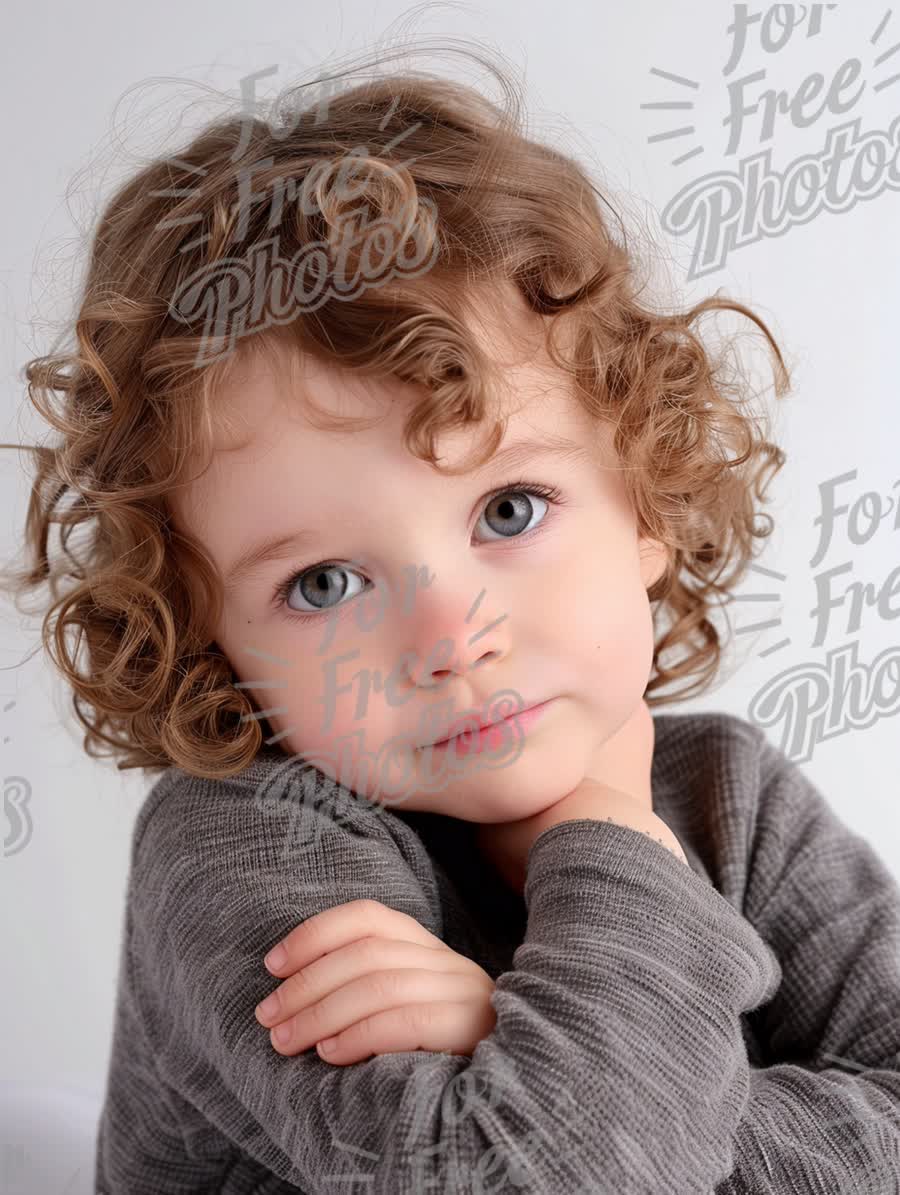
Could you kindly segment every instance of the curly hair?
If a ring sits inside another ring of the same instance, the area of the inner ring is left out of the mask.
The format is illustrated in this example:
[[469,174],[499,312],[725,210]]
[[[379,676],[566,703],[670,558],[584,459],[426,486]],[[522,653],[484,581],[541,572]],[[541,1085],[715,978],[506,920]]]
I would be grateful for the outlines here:
[[[491,386],[491,365],[459,316],[467,289],[477,283],[513,283],[534,313],[548,318],[548,352],[592,417],[609,422],[640,532],[667,545],[670,566],[647,594],[654,607],[654,668],[644,696],[650,706],[674,701],[707,688],[718,668],[723,644],[710,616],[717,599],[726,599],[753,559],[753,539],[771,534],[771,516],[754,525],[767,482],[785,458],[743,406],[744,381],[704,344],[695,325],[703,313],[731,309],[755,322],[772,348],[779,398],[790,379],[777,343],[763,321],[743,304],[714,296],[676,312],[656,312],[640,301],[634,251],[614,235],[600,207],[609,205],[577,162],[524,134],[518,83],[488,61],[510,101],[505,110],[468,85],[418,72],[395,73],[333,90],[325,112],[300,84],[277,102],[278,119],[229,115],[208,124],[173,156],[152,161],[117,189],[97,222],[74,326],[78,349],[31,359],[25,368],[29,400],[60,436],[54,445],[26,446],[37,461],[24,528],[27,565],[3,574],[14,599],[47,581],[51,596],[40,627],[43,647],[70,685],[87,755],[116,758],[118,769],[179,767],[195,775],[219,779],[237,773],[262,749],[264,720],[208,631],[221,608],[222,580],[204,545],[177,528],[168,498],[199,454],[211,450],[217,387],[240,359],[280,344],[369,377],[400,379],[420,387],[403,429],[406,449],[439,469],[435,440],[449,430],[486,425],[475,467],[491,457],[504,433]],[[275,308],[287,275],[295,285],[306,270],[321,298],[298,311],[248,327],[248,277]],[[363,247],[347,238],[348,219],[370,230]],[[552,334],[560,324],[571,333],[572,353],[563,353]],[[60,523],[61,554],[50,560],[50,524]],[[85,523],[80,555],[70,549],[71,531]],[[682,678],[693,682],[677,692],[657,692]],[[410,272],[408,261],[425,259],[429,268]],[[283,209],[273,233],[274,195]]]

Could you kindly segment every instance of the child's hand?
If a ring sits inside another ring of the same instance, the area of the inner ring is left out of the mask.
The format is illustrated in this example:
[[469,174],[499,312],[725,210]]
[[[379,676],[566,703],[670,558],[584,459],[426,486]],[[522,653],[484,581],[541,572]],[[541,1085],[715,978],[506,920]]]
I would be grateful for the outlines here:
[[[285,979],[256,1010],[257,1022],[266,1027],[288,1029],[284,1041],[272,1039],[273,1048],[291,1057],[319,1043],[320,1056],[330,1063],[349,1064],[376,1054],[418,1050],[471,1054],[478,1042],[491,1033],[497,1020],[491,1001],[495,983],[477,963],[453,951],[411,917],[373,900],[356,900],[325,910],[295,927],[280,944],[286,953],[276,966],[266,964],[271,973]],[[323,1053],[323,1040],[334,1037],[334,1050]],[[278,1007],[262,1009],[273,998]]]
[[585,776],[575,788],[552,805],[536,814],[511,822],[479,825],[475,840],[481,852],[494,866],[509,885],[520,892],[524,890],[527,858],[532,844],[543,831],[564,821],[582,818],[611,821],[648,834],[657,839],[685,863],[686,857],[674,833],[652,810],[651,776],[655,729],[649,708],[642,699],[631,716],[594,757],[591,765],[594,776]]
[[516,890],[523,892],[527,873],[526,866],[528,854],[533,843],[544,830],[568,820],[585,819],[612,822],[644,833],[658,841],[689,867],[681,844],[669,826],[641,801],[586,776],[573,791],[545,810],[528,818],[502,824],[503,834],[500,838],[492,824],[489,829],[493,837],[482,837],[481,850],[496,868],[503,879]]

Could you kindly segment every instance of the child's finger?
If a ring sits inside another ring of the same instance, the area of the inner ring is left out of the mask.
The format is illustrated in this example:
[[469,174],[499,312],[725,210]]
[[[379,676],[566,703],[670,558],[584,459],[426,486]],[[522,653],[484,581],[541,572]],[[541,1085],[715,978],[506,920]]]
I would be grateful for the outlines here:
[[[483,987],[469,975],[436,972],[410,968],[401,968],[361,977],[330,993],[321,1000],[282,1022],[271,1031],[272,1046],[281,1054],[294,1055],[314,1046],[317,1042],[340,1033],[356,1023],[393,1009],[401,1015],[413,1016],[409,1008],[435,1001],[470,1001],[478,999],[487,1004]],[[415,1044],[407,1048],[421,1048]]]
[[367,899],[346,902],[314,915],[297,926],[279,943],[269,951],[264,961],[271,974],[282,975],[299,970],[324,954],[359,938],[378,935],[403,939],[446,949],[445,945],[410,916],[384,905],[377,901]]
[[388,1009],[357,1022],[330,1038],[317,1042],[317,1051],[324,1060],[335,1065],[347,1065],[377,1054],[423,1050],[470,1054],[478,1043],[491,1032],[497,1018],[492,1012],[488,1015],[470,1003],[441,1000],[400,1008]]
[[435,971],[440,973],[478,971],[489,984],[489,977],[472,961],[448,949],[438,951],[418,943],[378,937],[370,937],[357,940],[330,952],[289,976],[256,1008],[255,1015],[260,1024],[271,1027],[324,998],[329,993],[360,977],[394,969],[409,968]]

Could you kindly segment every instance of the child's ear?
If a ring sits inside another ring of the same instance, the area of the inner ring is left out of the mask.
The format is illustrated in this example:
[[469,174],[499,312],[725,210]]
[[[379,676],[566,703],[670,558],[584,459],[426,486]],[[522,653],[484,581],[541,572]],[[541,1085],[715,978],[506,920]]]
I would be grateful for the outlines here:
[[641,537],[639,542],[640,567],[643,586],[647,591],[663,576],[669,563],[670,554],[667,546],[657,540],[645,537]]

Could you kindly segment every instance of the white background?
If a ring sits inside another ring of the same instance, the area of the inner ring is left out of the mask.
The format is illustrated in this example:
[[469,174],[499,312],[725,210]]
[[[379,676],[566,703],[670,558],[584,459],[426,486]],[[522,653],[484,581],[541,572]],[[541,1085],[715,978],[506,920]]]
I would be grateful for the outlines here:
[[[733,8],[719,0],[695,0],[689,7],[651,0],[619,5],[504,1],[486,5],[436,5],[412,28],[416,37],[471,37],[524,72],[530,133],[579,158],[626,219],[630,239],[652,238],[651,256],[685,303],[719,290],[748,304],[770,324],[794,371],[794,391],[775,408],[773,432],[789,458],[771,490],[776,528],[759,561],[782,579],[750,574],[729,614],[735,629],[771,622],[778,625],[736,635],[718,685],[701,699],[664,707],[664,713],[719,708],[747,717],[754,695],[790,669],[824,670],[827,653],[855,642],[864,681],[880,653],[900,652],[900,573],[890,599],[890,575],[900,562],[900,536],[893,508],[866,543],[851,543],[845,517],[838,520],[830,551],[816,567],[820,484],[856,469],[857,479],[836,492],[850,505],[864,494],[900,497],[900,425],[897,388],[900,299],[900,196],[891,189],[733,249],[720,269],[690,277],[696,234],[668,235],[660,224],[666,205],[682,188],[712,172],[736,173],[741,159],[771,147],[773,170],[824,150],[829,129],[859,116],[862,131],[887,130],[900,111],[900,81],[877,88],[900,72],[900,51],[875,62],[900,41],[900,12],[871,43],[888,8],[865,0],[824,11],[821,34],[808,39],[802,26],[779,53],[765,53],[754,25],[741,63],[725,77]],[[45,351],[74,306],[90,225],[111,187],[152,155],[172,153],[206,119],[237,106],[240,77],[276,65],[277,73],[257,85],[263,98],[370,45],[408,6],[357,0],[337,4],[199,2],[93,3],[20,6],[4,40],[3,110],[6,114],[0,246],[0,439],[31,442],[45,433],[26,409],[22,366]],[[2,858],[2,1079],[75,1083],[98,1091],[105,1081],[131,829],[148,787],[139,772],[120,773],[85,757],[69,697],[40,651],[38,619],[24,620],[5,602],[0,610],[0,778],[23,777],[30,787],[33,834],[25,848]],[[802,766],[846,823],[872,843],[895,875],[900,875],[898,715],[889,708],[900,660],[883,668],[883,699],[847,731],[847,703],[834,693],[838,733],[813,744]],[[843,116],[826,110],[804,129],[782,115],[770,140],[760,138],[760,113],[748,117],[738,153],[726,154],[729,81],[765,69],[765,79],[747,92],[754,100],[766,86],[794,93],[815,70],[829,83],[842,62],[859,56],[861,99]],[[848,604],[834,608],[824,643],[815,644],[816,573],[850,562],[852,569],[834,582],[838,597],[855,582],[884,592],[881,609],[867,604],[858,629],[846,625]],[[0,452],[0,546],[5,562],[20,548],[28,493],[27,454]],[[457,55],[409,57],[411,68],[453,74],[497,94],[491,78]],[[726,315],[721,329],[746,333],[740,343],[769,378],[752,324]],[[691,99],[690,111],[644,109],[642,103]],[[680,139],[649,141],[657,133],[690,125],[697,131]],[[691,88],[650,73],[652,67],[696,82]],[[782,748],[785,725],[780,721],[765,731]],[[704,151],[678,166],[673,161],[699,145]]]

